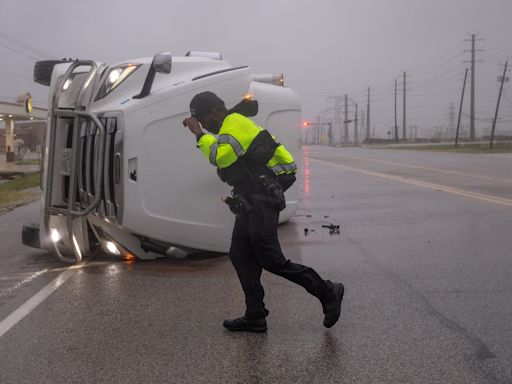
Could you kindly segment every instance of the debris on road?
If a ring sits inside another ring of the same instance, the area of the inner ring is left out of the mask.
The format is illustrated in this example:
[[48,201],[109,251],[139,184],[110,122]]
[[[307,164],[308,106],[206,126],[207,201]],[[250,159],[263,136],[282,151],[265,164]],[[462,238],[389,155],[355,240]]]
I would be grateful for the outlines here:
[[329,230],[329,234],[331,235],[336,234],[340,234],[340,225],[333,225],[332,223],[329,225],[322,225],[322,228],[328,228]]
[[[328,228],[329,230],[329,234],[332,235],[336,234],[340,234],[340,225],[335,225],[331,223],[330,225],[322,225],[322,228]],[[315,229],[305,228],[304,229],[304,235],[307,236],[313,232],[315,232]]]
[[304,235],[307,236],[312,232],[316,232],[315,231],[314,229],[305,228],[304,231]]

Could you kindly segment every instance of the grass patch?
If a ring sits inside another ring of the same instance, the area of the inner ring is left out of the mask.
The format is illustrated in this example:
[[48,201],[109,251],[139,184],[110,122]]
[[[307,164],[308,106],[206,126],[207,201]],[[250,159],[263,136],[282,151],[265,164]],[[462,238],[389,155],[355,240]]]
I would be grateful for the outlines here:
[[31,159],[29,160],[25,160],[16,162],[16,165],[39,165],[41,164],[41,160],[35,159]]
[[459,144],[456,148],[453,144],[427,145],[410,145],[387,147],[390,149],[408,150],[431,151],[445,152],[468,153],[512,153],[512,145],[508,144],[495,144],[493,149],[489,149],[489,144],[466,144]]
[[36,194],[32,192],[26,191],[26,189],[37,187],[40,185],[40,172],[34,172],[32,173],[28,173],[21,177],[1,183],[0,184],[0,207],[5,205],[14,204],[25,201],[31,200]]
[[40,172],[31,172],[33,173],[28,173],[16,179],[10,180],[4,183],[0,184],[0,193],[7,191],[19,191],[24,189],[36,187],[40,185]]

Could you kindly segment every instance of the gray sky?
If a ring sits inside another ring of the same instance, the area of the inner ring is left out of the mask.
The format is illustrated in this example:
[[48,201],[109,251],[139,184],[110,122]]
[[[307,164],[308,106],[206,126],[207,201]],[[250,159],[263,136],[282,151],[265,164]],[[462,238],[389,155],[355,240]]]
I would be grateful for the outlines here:
[[[316,115],[333,105],[326,100],[327,96],[347,94],[364,109],[366,88],[371,85],[372,119],[376,136],[384,137],[394,122],[394,80],[407,70],[408,92],[407,125],[417,125],[420,132],[433,132],[432,127],[448,125],[449,103],[453,102],[458,111],[465,61],[469,59],[469,33],[479,33],[477,58],[486,61],[477,65],[477,117],[483,120],[493,115],[498,91],[498,65],[512,55],[512,0],[261,0],[257,1],[229,0],[148,0],[144,1],[94,0],[85,1],[57,0],[2,0],[2,20],[0,32],[58,58],[68,57],[99,60],[112,64],[122,60],[152,55],[166,49],[179,56],[190,50],[219,50],[232,65],[250,65],[259,73],[284,72],[286,83],[298,92],[302,100],[304,118],[315,119]],[[25,90],[31,92],[37,105],[45,104],[47,88],[31,82],[34,58],[44,58],[0,37],[0,100],[9,101]],[[506,87],[502,113],[503,121],[512,120],[512,91],[510,82]],[[402,120],[400,93],[399,98],[399,126]],[[477,126],[483,130],[489,123],[482,121]],[[503,122],[499,128],[503,130],[512,124]],[[469,113],[469,104],[465,103],[465,114]],[[462,124],[468,124],[468,118],[464,116]]]

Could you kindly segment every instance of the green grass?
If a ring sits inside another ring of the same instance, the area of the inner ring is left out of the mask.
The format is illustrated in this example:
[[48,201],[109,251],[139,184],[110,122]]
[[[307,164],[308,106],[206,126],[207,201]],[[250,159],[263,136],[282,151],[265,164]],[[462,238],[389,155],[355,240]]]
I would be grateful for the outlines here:
[[33,173],[28,173],[21,177],[1,183],[0,184],[0,207],[7,205],[31,200],[37,193],[26,191],[26,189],[37,187],[40,185],[40,175],[38,171]]
[[470,153],[512,153],[512,144],[495,144],[493,149],[489,149],[489,144],[465,144],[460,144],[456,147],[452,144],[428,145],[409,145],[388,147],[389,149],[429,151],[447,152]]
[[39,186],[40,180],[40,172],[34,172],[32,173],[28,173],[18,178],[8,181],[4,183],[0,184],[0,193],[4,191],[19,191],[25,189],[34,187]]
[[16,165],[40,165],[41,161],[42,160],[35,159],[31,159],[29,160],[25,160],[16,162]]

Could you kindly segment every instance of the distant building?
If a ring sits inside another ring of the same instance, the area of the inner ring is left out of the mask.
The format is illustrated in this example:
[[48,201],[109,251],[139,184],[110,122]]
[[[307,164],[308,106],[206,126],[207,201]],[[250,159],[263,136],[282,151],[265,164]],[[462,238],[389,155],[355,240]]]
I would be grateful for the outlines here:
[[[37,150],[38,146],[42,146],[43,142],[44,134],[47,125],[46,121],[35,121],[17,121],[14,127],[14,131],[15,141],[22,140],[24,146],[28,148],[34,152]],[[0,128],[0,153],[6,153],[5,132],[5,127]]]
[[23,92],[18,97],[16,103],[0,101],[0,152],[4,154],[7,162],[11,162],[15,161],[16,154],[20,151],[27,148],[31,150],[36,151],[42,143],[47,119],[47,111],[43,108],[34,107],[32,103],[32,98],[29,92]]

